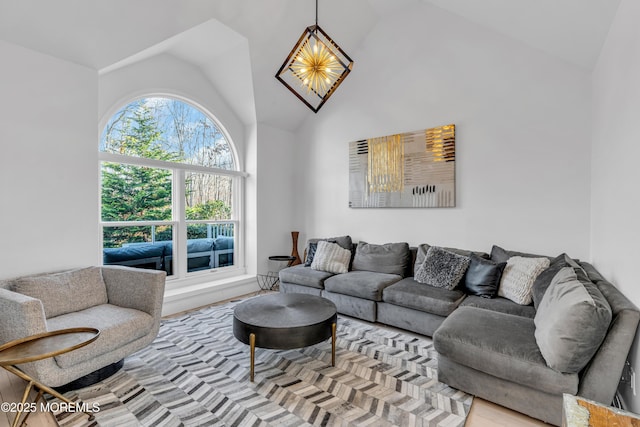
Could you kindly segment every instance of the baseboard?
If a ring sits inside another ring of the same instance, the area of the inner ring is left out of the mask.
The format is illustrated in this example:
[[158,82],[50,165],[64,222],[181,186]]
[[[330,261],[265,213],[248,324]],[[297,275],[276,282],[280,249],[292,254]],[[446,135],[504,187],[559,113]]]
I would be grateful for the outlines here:
[[238,277],[179,288],[166,291],[163,304],[162,315],[166,316],[194,309],[254,292],[258,291],[259,287],[255,276],[244,275]]

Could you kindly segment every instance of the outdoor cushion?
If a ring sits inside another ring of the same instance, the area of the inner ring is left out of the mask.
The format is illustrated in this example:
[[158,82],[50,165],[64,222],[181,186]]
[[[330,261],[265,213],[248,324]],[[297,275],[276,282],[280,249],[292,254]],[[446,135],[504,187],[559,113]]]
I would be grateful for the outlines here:
[[306,286],[323,289],[325,280],[333,275],[333,273],[322,271],[314,270],[301,264],[295,266],[282,269],[279,273],[279,277],[281,282],[291,283]]
[[564,393],[574,394],[578,393],[578,374],[566,374],[558,372],[548,367],[539,349],[534,336],[535,325],[532,319],[471,307],[460,307],[444,320],[433,336],[434,346],[438,353],[455,362],[499,378],[519,384],[524,384],[534,389],[557,395]]
[[348,295],[374,301],[381,301],[384,288],[402,279],[401,275],[374,272],[368,271],[351,271],[351,272],[334,276],[327,279],[324,284],[325,289],[333,293]]
[[93,327],[100,330],[100,335],[95,342],[71,352],[56,356],[55,360],[60,367],[64,369],[79,363],[85,362],[102,355],[148,334],[153,326],[154,320],[152,316],[142,311],[108,304],[103,304],[91,308],[47,319],[47,325],[50,330],[78,327]]
[[494,311],[533,319],[536,313],[535,308],[531,305],[520,305],[506,298],[501,297],[497,297],[489,299],[478,296],[468,295],[459,306],[465,306],[481,308]]
[[234,245],[234,237],[223,236],[219,236],[214,240],[213,245],[213,249],[217,251],[222,250],[233,249]]
[[442,316],[447,316],[453,312],[465,298],[465,294],[459,289],[450,290],[435,287],[417,282],[413,278],[408,277],[384,289],[382,299],[384,302]]
[[391,274],[399,275],[404,277],[406,268],[410,261],[411,257],[409,246],[406,242],[397,243],[377,244],[371,244],[360,241],[357,246],[355,256],[353,262],[353,270],[366,271]]
[[100,267],[90,267],[51,274],[25,277],[15,280],[14,291],[40,300],[44,308],[46,318],[49,318],[107,303],[108,298]]
[[133,244],[117,248],[103,248],[103,262],[106,264],[116,264],[120,262],[150,258],[161,257],[164,255],[164,244],[148,244]]
[[535,317],[535,338],[542,354],[548,365],[559,372],[577,373],[588,363],[600,346],[607,332],[612,316],[612,312],[609,304],[596,285],[587,278],[585,272],[580,268],[565,267],[558,272],[543,297]]

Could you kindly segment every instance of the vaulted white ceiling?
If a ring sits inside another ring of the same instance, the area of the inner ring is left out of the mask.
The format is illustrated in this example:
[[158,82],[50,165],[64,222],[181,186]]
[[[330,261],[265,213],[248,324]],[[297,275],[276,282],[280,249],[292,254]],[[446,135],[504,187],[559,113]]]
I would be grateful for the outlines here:
[[[308,0],[0,0],[0,39],[104,72],[159,53],[169,53],[200,68],[217,86],[241,119],[248,123],[255,120],[293,131],[312,113],[285,89],[273,76],[304,28],[315,23],[315,1]],[[372,28],[384,17],[422,2],[440,8],[588,71],[593,69],[620,0],[319,0],[319,23],[348,53],[358,48]],[[253,88],[246,88],[248,80],[252,82]],[[243,59],[237,52],[246,52]]]

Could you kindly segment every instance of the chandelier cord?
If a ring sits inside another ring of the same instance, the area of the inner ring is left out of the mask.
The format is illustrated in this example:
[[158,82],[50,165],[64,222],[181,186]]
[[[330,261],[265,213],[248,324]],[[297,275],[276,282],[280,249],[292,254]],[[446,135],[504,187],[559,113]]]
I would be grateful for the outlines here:
[[316,0],[316,15],[315,24],[317,28],[318,25],[318,0]]

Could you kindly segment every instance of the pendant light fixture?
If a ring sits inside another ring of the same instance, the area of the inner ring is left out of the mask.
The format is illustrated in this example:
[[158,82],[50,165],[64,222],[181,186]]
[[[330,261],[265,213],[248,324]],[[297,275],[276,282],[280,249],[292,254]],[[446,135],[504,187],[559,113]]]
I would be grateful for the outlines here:
[[306,28],[275,76],[281,82],[304,103],[316,113],[322,106],[351,71],[354,61],[318,26],[318,0],[316,0],[316,24]]

